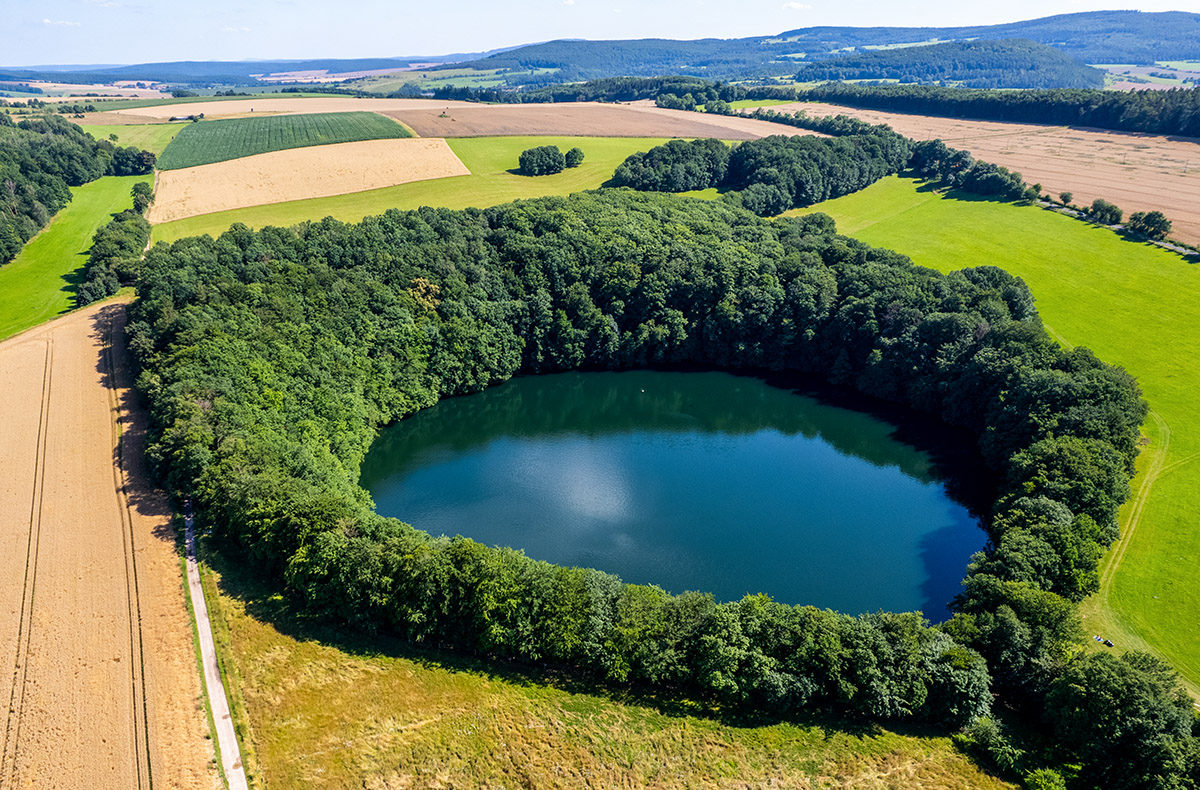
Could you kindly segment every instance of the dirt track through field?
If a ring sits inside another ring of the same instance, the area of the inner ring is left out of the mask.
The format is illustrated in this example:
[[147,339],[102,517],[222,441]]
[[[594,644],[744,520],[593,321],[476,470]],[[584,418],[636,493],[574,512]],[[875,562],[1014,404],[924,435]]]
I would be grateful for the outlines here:
[[409,109],[381,112],[403,122],[425,137],[523,136],[528,135],[626,137],[707,137],[731,140],[747,140],[775,134],[801,135],[813,132],[750,119],[661,109],[645,102],[631,105],[587,103],[557,103],[551,104],[495,105],[468,105],[460,107]]
[[1100,197],[1117,204],[1127,212],[1161,210],[1174,222],[1173,236],[1191,244],[1200,243],[1200,140],[1082,128],[953,119],[865,110],[820,103],[797,103],[770,108],[779,111],[803,110],[810,116],[845,114],[874,123],[889,123],[896,131],[918,140],[940,138],[953,147],[969,150],[975,157],[1019,171],[1028,183],[1041,183],[1044,191],[1056,197],[1061,191],[1073,192],[1073,204],[1085,205]]
[[0,422],[0,679],[0,702],[7,712],[0,734],[0,784],[5,787],[78,789],[213,788],[220,781],[213,770],[178,559],[165,499],[147,485],[141,458],[144,425],[132,405],[124,337],[125,305],[111,303],[81,311],[0,343],[0,403],[6,418]]
[[155,201],[148,215],[150,222],[161,223],[213,212],[288,201],[358,192],[417,181],[470,174],[468,170],[443,139],[407,138],[344,143],[284,150],[216,163],[158,172]]

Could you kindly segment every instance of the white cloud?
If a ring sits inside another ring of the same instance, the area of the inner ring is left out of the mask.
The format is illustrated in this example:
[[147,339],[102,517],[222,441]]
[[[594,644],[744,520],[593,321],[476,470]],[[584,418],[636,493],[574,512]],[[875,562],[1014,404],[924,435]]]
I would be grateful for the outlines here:
[[52,20],[46,17],[43,21],[44,26],[56,26],[79,27],[80,23],[78,22],[62,20]]
[[811,4],[792,1],[790,2],[784,3],[782,7],[786,9],[801,10],[811,10]]

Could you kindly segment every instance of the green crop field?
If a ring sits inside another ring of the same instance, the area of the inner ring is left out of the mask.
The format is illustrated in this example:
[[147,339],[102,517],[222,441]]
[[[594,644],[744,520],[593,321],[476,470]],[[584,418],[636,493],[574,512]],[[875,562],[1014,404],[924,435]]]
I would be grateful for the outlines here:
[[[403,184],[392,187],[331,197],[252,207],[194,217],[154,226],[153,241],[170,241],[187,236],[205,234],[218,235],[236,221],[257,228],[268,225],[285,226],[329,216],[346,221],[356,221],[365,216],[381,213],[389,208],[412,208],[431,206],[452,208],[485,207],[523,198],[565,194],[598,187],[611,177],[618,164],[631,154],[660,144],[666,140],[643,138],[530,137],[450,138],[448,143],[472,175]],[[536,145],[557,145],[564,150],[577,146],[586,153],[582,166],[549,176],[530,177],[509,172],[517,167],[520,152]]]
[[186,125],[169,144],[157,162],[161,170],[177,169],[218,162],[264,153],[301,147],[379,139],[401,138],[413,136],[408,129],[390,118],[372,112],[350,112],[252,117],[205,121]]
[[112,134],[117,135],[116,145],[125,146],[134,146],[161,155],[163,151],[186,124],[176,123],[172,124],[112,125],[84,125],[80,127],[97,139],[108,140]]
[[337,628],[324,629],[293,615],[285,602],[214,556],[214,565],[224,574],[205,573],[205,589],[248,774],[256,786],[312,790],[355,787],[651,787],[662,788],[807,787],[932,790],[1013,788],[987,775],[954,748],[948,738],[827,722],[726,721],[687,699],[661,702],[572,688],[570,679],[526,674],[515,668],[452,654],[422,651],[386,638],[356,638]]
[[0,339],[11,336],[70,310],[74,307],[73,293],[79,281],[79,271],[86,262],[85,254],[97,229],[108,222],[112,215],[132,206],[130,191],[134,182],[151,180],[150,176],[106,177],[72,190],[73,200],[53,218],[49,225],[30,241],[13,261],[0,267]]
[[1200,359],[1190,353],[1193,338],[1200,342],[1200,266],[1157,247],[1128,241],[1108,230],[1035,207],[951,198],[920,189],[915,181],[889,177],[863,191],[812,208],[832,215],[842,233],[908,254],[916,263],[943,271],[982,265],[997,265],[1026,280],[1049,331],[1063,343],[1089,346],[1102,360],[1121,365],[1137,377],[1153,412],[1144,429],[1149,441],[1140,459],[1133,497],[1123,510],[1123,536],[1104,557],[1101,592],[1084,603],[1086,633],[1106,635],[1121,648],[1149,649],[1169,659],[1196,694],[1200,685],[1200,599],[1194,579],[1196,559],[1200,554],[1200,403],[1195,388],[1200,379]]

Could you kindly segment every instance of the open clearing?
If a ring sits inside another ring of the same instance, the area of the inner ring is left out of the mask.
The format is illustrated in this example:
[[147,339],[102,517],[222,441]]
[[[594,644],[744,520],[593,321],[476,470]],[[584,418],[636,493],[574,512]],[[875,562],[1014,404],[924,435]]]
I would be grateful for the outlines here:
[[1126,241],[1111,231],[1043,209],[977,200],[961,200],[918,189],[917,182],[892,176],[860,192],[813,207],[836,218],[840,232],[910,255],[916,263],[944,271],[982,265],[998,265],[1028,282],[1047,328],[1062,342],[1090,347],[1102,360],[1123,366],[1138,379],[1153,412],[1144,429],[1150,441],[1139,462],[1139,475],[1131,484],[1136,496],[1122,509],[1123,535],[1103,561],[1101,592],[1085,602],[1086,631],[1110,637],[1120,649],[1147,648],[1168,658],[1196,694],[1200,689],[1200,591],[1195,582],[1196,557],[1200,556],[1200,529],[1195,529],[1200,505],[1200,402],[1196,397],[1200,360],[1188,350],[1200,332],[1200,267],[1158,247]]
[[1200,243],[1200,140],[1091,129],[953,119],[866,110],[821,103],[796,103],[772,108],[784,112],[802,110],[813,116],[844,114],[874,123],[887,123],[900,133],[921,140],[940,138],[952,146],[969,150],[977,157],[1021,172],[1028,183],[1041,183],[1044,191],[1056,196],[1063,191],[1073,192],[1075,205],[1088,204],[1099,197],[1118,204],[1128,214],[1134,211],[1162,210],[1174,223],[1173,237],[1189,243]]
[[661,109],[647,104],[556,103],[552,104],[470,105],[465,107],[413,109],[383,112],[411,126],[419,135],[431,137],[464,137],[529,135],[632,137],[712,137],[729,140],[747,140],[775,134],[815,134],[809,131],[751,119]]
[[90,124],[81,126],[84,130],[97,139],[108,140],[112,134],[117,135],[116,146],[135,146],[159,155],[181,130],[185,128],[185,123],[169,124],[109,125]]
[[[408,183],[393,187],[326,198],[279,203],[192,217],[184,220],[154,225],[152,241],[172,241],[189,235],[220,234],[236,221],[258,229],[267,225],[286,226],[330,216],[343,221],[354,221],[395,208],[408,209],[423,206],[458,208],[491,206],[517,199],[553,195],[563,195],[600,186],[611,177],[617,165],[629,155],[666,141],[660,138],[501,137],[452,139],[445,141],[471,175]],[[582,165],[551,176],[529,177],[514,172],[523,149],[544,144],[557,145],[564,150],[579,145],[586,157]],[[392,141],[397,144],[415,144],[428,138]],[[160,175],[160,190],[162,179],[185,170]],[[164,203],[161,191],[156,206]]]
[[180,169],[295,148],[382,139],[411,138],[411,132],[402,125],[379,114],[368,112],[346,112],[240,118],[186,124],[177,134],[157,163],[160,170]]
[[21,251],[11,262],[0,267],[0,340],[39,324],[71,309],[74,304],[74,293],[95,231],[110,220],[111,216],[132,206],[130,191],[134,182],[151,180],[150,176],[105,177],[71,190],[74,198]]
[[253,206],[345,194],[429,179],[440,179],[470,173],[444,140],[419,138],[376,140],[278,151],[240,159],[159,173],[156,200],[148,216],[153,223],[168,222],[194,216]]
[[7,418],[0,423],[0,650],[4,663],[0,683],[5,725],[0,731],[0,782],[4,787],[122,790],[156,787],[214,788],[219,780],[211,766],[212,757],[169,510],[164,498],[147,483],[142,457],[144,424],[132,401],[131,372],[123,343],[125,305],[108,301],[0,343],[0,403]]
[[205,575],[218,641],[241,697],[234,702],[235,714],[247,728],[243,743],[251,773],[276,790],[481,787],[712,788],[812,787],[875,790],[886,788],[1011,788],[981,772],[942,737],[913,737],[875,728],[847,731],[825,722],[793,724],[716,720],[688,701],[655,705],[643,700],[615,699],[593,691],[572,693],[544,677],[534,677],[450,654],[418,651],[386,639],[355,639],[336,629],[316,630],[290,614],[283,602],[214,558],[225,576]]

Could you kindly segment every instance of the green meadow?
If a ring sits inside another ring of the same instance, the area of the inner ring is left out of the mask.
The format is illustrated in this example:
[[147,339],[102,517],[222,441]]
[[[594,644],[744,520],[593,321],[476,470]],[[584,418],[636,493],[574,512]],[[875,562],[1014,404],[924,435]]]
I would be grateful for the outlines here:
[[95,231],[110,220],[111,216],[132,206],[130,191],[135,182],[152,180],[150,176],[106,177],[71,190],[74,198],[38,235],[33,238],[10,263],[0,266],[0,339],[6,338],[71,310],[74,306],[74,293]]
[[84,125],[80,127],[97,139],[108,140],[112,134],[117,135],[116,145],[125,146],[134,146],[161,155],[163,151],[186,124],[176,123],[172,124],[110,125]]
[[1159,248],[1126,240],[1111,231],[1037,207],[959,199],[929,191],[913,180],[890,177],[860,192],[807,209],[831,214],[844,234],[909,255],[916,263],[943,271],[993,264],[1023,278],[1030,286],[1047,329],[1064,344],[1089,346],[1102,360],[1123,366],[1138,379],[1152,410],[1144,430],[1147,440],[1133,485],[1134,495],[1123,511],[1123,537],[1109,551],[1102,566],[1102,589],[1083,606],[1086,633],[1107,636],[1123,649],[1151,649],[1171,661],[1195,693],[1200,686],[1200,600],[1194,579],[1196,560],[1200,555],[1200,529],[1195,528],[1200,507],[1200,402],[1195,391],[1200,378],[1200,360],[1188,350],[1200,339],[1200,265]]
[[[206,234],[218,235],[237,221],[257,229],[268,225],[285,226],[330,216],[343,221],[353,221],[394,208],[407,209],[429,206],[453,208],[486,207],[517,199],[566,194],[599,187],[611,177],[618,164],[631,154],[665,142],[661,139],[640,138],[534,137],[496,137],[447,139],[448,143],[472,175],[432,180],[337,196],[259,206],[204,215],[154,226],[153,241],[171,241],[188,236]],[[554,175],[531,177],[515,173],[522,150],[539,145],[557,145],[564,150],[577,146],[585,152],[585,159],[581,166]]]

